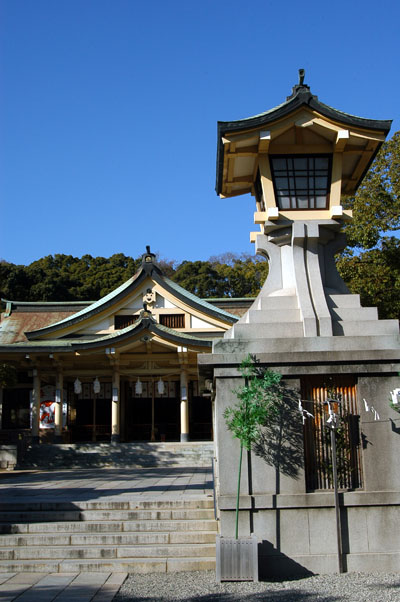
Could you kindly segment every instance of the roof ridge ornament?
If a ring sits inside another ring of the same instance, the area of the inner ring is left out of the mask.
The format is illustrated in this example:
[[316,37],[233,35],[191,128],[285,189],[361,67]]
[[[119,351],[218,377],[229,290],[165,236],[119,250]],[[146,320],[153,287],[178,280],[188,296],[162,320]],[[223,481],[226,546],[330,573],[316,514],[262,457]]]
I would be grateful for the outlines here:
[[150,245],[146,245],[146,252],[142,256],[142,267],[147,274],[151,275],[154,270],[161,274],[163,273],[157,264],[156,258],[156,254],[152,253],[150,249]]
[[308,85],[304,84],[305,74],[305,69],[301,68],[298,71],[298,75],[299,79],[298,84],[294,85],[292,89],[292,94],[285,99],[289,100],[300,94],[305,94],[309,95],[310,98],[314,96],[310,93],[310,88]]

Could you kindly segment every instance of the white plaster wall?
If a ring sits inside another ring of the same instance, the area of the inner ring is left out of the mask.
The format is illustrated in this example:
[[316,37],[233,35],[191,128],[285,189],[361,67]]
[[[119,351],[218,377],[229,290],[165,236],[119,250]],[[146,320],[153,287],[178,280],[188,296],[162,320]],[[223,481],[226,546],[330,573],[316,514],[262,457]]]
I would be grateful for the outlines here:
[[191,328],[200,328],[215,329],[216,327],[212,324],[194,316],[191,316],[190,325]]

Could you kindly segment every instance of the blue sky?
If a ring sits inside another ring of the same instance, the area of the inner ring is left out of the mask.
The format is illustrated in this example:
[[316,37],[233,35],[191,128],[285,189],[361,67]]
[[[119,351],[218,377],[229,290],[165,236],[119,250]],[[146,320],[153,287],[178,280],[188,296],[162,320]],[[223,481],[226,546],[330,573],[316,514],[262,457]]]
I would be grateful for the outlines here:
[[163,257],[177,261],[203,259],[228,251],[253,253],[248,237],[253,225],[254,199],[250,196],[221,200],[215,192],[216,129],[218,120],[233,120],[260,113],[283,102],[298,78],[298,68],[306,68],[306,82],[321,101],[346,112],[374,119],[394,119],[390,136],[400,128],[399,28],[400,4],[397,0],[381,2],[342,0],[333,3],[218,0],[154,0],[148,3],[131,0],[0,0],[0,82],[2,93],[0,109],[0,258],[23,265],[50,254],[109,256],[119,252],[136,257],[149,245]]

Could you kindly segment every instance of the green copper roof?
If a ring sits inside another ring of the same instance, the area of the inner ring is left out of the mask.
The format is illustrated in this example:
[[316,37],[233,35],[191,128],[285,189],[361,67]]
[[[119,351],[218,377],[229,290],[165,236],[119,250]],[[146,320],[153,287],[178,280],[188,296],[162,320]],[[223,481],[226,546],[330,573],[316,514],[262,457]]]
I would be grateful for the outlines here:
[[66,318],[43,328],[26,332],[25,334],[28,339],[32,340],[49,333],[54,332],[63,327],[72,326],[106,309],[130,293],[144,281],[148,277],[152,279],[156,282],[189,305],[197,308],[212,316],[220,319],[231,324],[235,323],[238,318],[231,314],[208,303],[189,292],[168,278],[164,277],[160,269],[154,260],[155,256],[152,254],[146,254],[147,261],[143,261],[141,267],[136,274],[116,289],[104,297]]
[[51,353],[52,351],[63,352],[72,352],[92,348],[101,347],[108,343],[116,343],[139,335],[144,331],[148,331],[153,334],[182,344],[193,345],[197,347],[211,348],[212,344],[212,340],[197,337],[186,333],[179,332],[175,330],[159,324],[154,320],[149,312],[143,312],[138,319],[131,325],[109,334],[98,337],[95,339],[66,339],[42,340],[0,345],[0,352],[19,352],[27,353],[35,351],[39,351]]
[[191,293],[186,290],[178,284],[168,278],[163,277],[163,282],[171,289],[175,292],[178,297],[185,298],[191,301],[193,305],[195,305],[209,313],[217,317],[221,317],[230,322],[237,322],[237,317],[224,310],[217,308],[213,305]]

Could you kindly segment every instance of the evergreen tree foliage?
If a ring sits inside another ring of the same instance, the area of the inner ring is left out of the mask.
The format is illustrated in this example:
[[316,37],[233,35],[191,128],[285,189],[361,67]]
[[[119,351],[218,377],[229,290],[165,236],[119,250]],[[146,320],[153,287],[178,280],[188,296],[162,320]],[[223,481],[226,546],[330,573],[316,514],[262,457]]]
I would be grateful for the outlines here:
[[400,131],[394,134],[392,138],[383,144],[377,156],[354,197],[343,199],[344,206],[353,209],[353,220],[345,228],[349,246],[338,259],[338,270],[352,293],[360,293],[362,306],[378,306],[380,318],[400,318],[400,242],[396,234],[400,227]]

